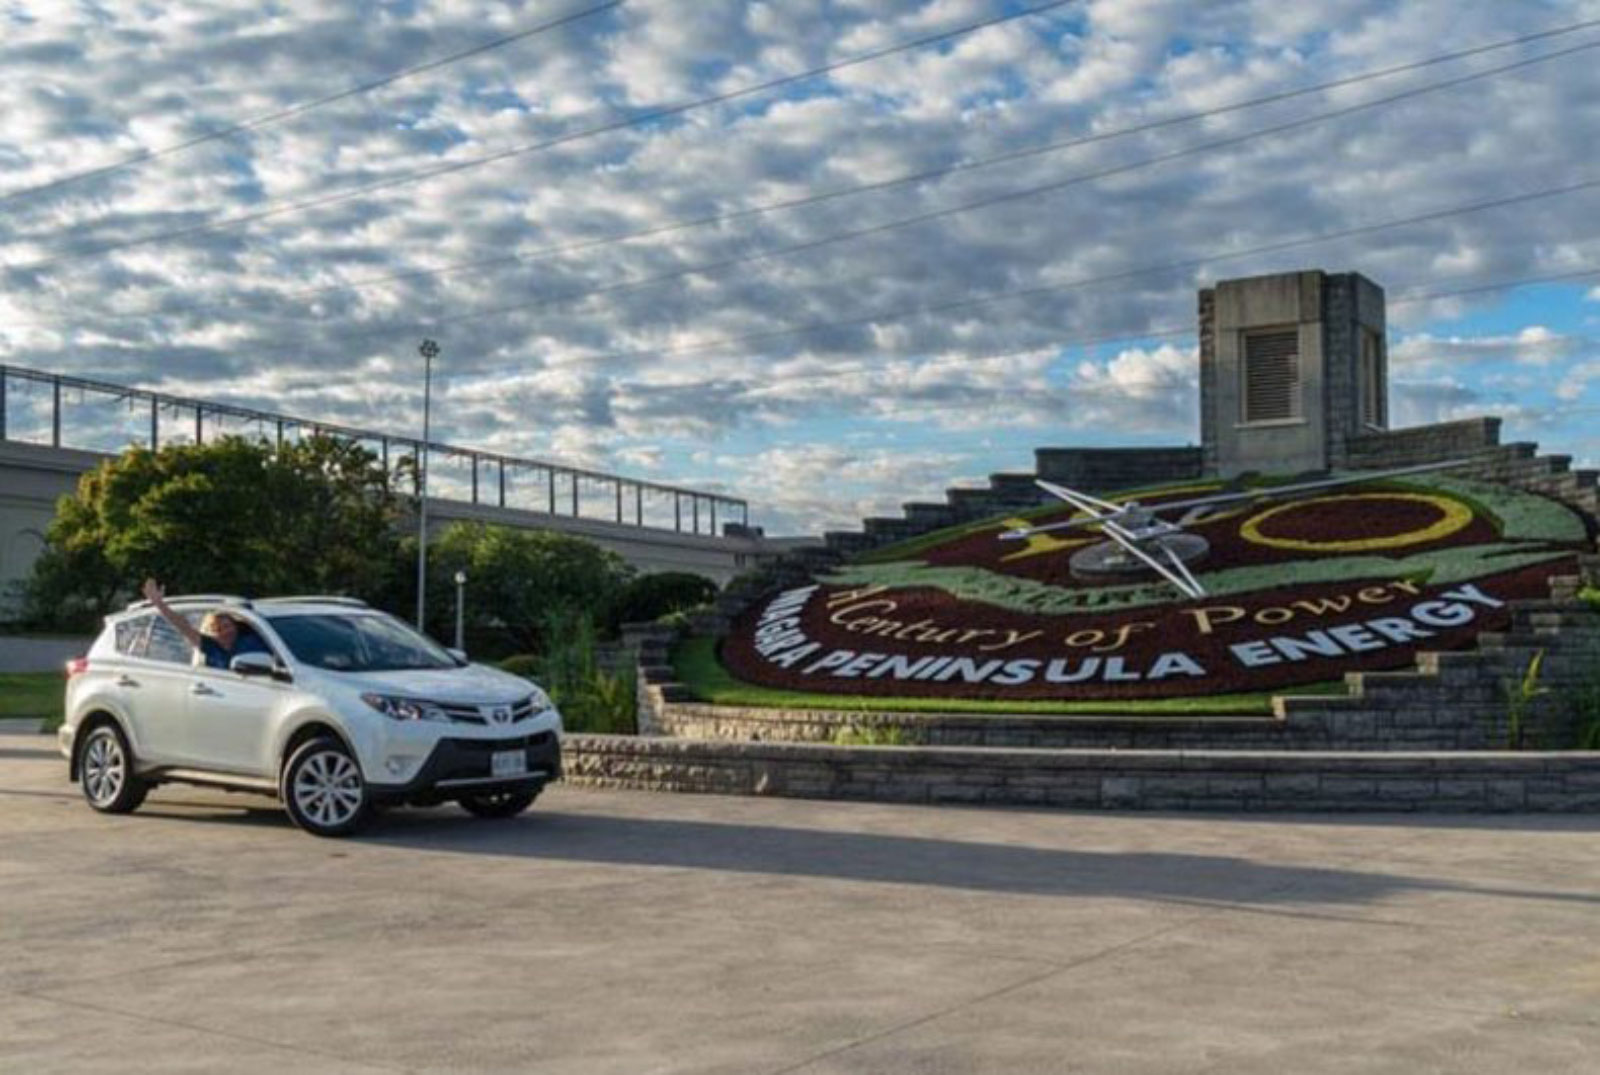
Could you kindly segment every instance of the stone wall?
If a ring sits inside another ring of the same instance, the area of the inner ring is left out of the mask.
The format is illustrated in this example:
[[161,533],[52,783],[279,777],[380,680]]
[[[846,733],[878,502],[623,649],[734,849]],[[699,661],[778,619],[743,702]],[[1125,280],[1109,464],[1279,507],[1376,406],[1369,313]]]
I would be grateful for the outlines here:
[[980,803],[1102,809],[1293,811],[1567,812],[1600,810],[1600,755],[1565,753],[1332,753],[965,750],[952,748],[845,748],[802,744],[736,743],[606,736],[568,736],[564,742],[565,779],[574,785],[661,791],[920,803]]
[[1347,462],[1350,467],[1368,469],[1409,466],[1471,457],[1499,445],[1501,418],[1481,417],[1403,429],[1371,432],[1352,438],[1347,444]]
[[1147,448],[1042,448],[1035,451],[1037,477],[1083,491],[1106,492],[1164,483],[1194,481],[1202,476],[1202,450],[1198,447],[1151,447]]
[[[1367,432],[1361,417],[1361,336],[1363,327],[1375,332],[1379,340],[1386,340],[1385,305],[1384,292],[1376,284],[1357,273],[1326,275],[1323,288],[1323,321],[1325,368],[1324,386],[1328,460],[1330,467],[1338,469],[1349,465],[1349,441]],[[1380,366],[1380,373],[1387,391],[1384,367]]]

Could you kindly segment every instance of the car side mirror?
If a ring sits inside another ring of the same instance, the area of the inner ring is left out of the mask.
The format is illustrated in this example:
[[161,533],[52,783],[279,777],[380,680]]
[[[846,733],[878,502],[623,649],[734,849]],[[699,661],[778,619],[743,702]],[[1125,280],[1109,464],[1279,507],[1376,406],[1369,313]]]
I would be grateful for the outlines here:
[[446,652],[455,659],[460,666],[467,666],[470,662],[468,656],[465,650],[453,647],[449,647]]
[[249,677],[262,676],[287,680],[289,677],[286,671],[280,668],[272,656],[264,653],[247,653],[233,657],[229,663],[229,669],[239,675]]

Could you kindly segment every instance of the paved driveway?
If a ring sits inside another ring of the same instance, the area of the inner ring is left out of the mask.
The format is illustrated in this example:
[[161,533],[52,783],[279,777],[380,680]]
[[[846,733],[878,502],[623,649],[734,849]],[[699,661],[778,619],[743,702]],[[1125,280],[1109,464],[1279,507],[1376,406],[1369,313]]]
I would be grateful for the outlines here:
[[555,788],[522,820],[486,824],[449,809],[400,813],[361,841],[324,842],[299,834],[265,800],[163,788],[132,818],[100,818],[83,806],[38,737],[0,736],[0,1072],[294,1072],[939,1073],[1422,1073],[1595,1072],[1600,1054],[1600,867],[1595,818],[1285,819],[1126,816],[665,796]]

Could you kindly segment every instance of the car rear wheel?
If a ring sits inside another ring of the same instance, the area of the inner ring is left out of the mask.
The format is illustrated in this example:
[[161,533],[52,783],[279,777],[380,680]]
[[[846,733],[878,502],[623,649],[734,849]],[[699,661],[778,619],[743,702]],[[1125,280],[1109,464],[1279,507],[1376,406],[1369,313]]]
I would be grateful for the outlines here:
[[297,826],[314,835],[325,837],[342,837],[358,831],[373,815],[372,804],[358,764],[347,748],[337,739],[323,735],[303,743],[291,754],[283,769],[280,782],[280,792],[287,811]]
[[88,733],[83,745],[79,765],[80,786],[87,802],[94,809],[102,813],[119,814],[132,812],[143,802],[149,787],[134,775],[133,755],[120,729],[114,724],[104,723],[96,726]]
[[458,800],[463,809],[480,818],[496,819],[513,817],[525,811],[537,797],[538,791],[505,791],[464,796]]

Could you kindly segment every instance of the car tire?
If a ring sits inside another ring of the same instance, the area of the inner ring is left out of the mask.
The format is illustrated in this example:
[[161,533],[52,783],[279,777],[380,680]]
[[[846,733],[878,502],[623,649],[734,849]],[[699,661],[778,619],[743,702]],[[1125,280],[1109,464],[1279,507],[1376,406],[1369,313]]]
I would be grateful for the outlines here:
[[538,791],[507,791],[462,796],[458,801],[462,808],[476,817],[488,819],[502,819],[516,816],[528,809],[537,797]]
[[122,731],[115,723],[105,722],[94,726],[84,739],[79,758],[79,783],[86,801],[96,811],[109,814],[127,814],[138,808],[146,797],[150,787],[135,775],[134,756]]
[[344,837],[359,831],[374,814],[369,793],[358,762],[341,741],[330,736],[319,736],[303,743],[292,752],[283,767],[280,779],[280,795],[292,821],[305,832],[321,837]]

